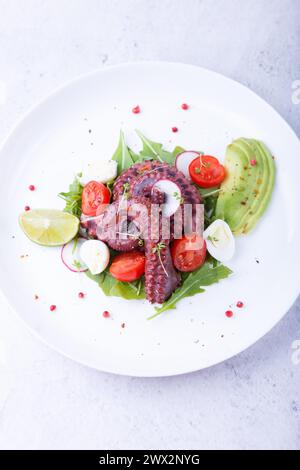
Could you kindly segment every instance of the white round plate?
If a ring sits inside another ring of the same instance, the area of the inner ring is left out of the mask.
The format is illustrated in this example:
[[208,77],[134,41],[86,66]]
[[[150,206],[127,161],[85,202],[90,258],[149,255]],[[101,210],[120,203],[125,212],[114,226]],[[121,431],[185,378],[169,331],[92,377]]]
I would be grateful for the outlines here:
[[[296,298],[299,289],[300,253],[298,245],[300,230],[298,205],[300,198],[300,144],[294,133],[279,115],[264,101],[244,86],[215,73],[189,65],[166,63],[134,63],[104,69],[78,79],[60,89],[32,110],[14,129],[1,150],[2,177],[0,195],[3,202],[0,238],[1,287],[9,302],[25,323],[48,344],[74,360],[101,370],[136,376],[167,376],[196,370],[210,366],[239,353],[267,333],[283,316]],[[277,172],[275,190],[270,206],[254,231],[250,235],[238,238],[235,258],[228,264],[234,273],[230,278],[207,288],[206,292],[181,301],[175,310],[169,311],[152,321],[146,319],[154,310],[146,301],[131,301],[105,296],[98,287],[83,274],[69,272],[60,260],[60,249],[41,247],[30,242],[18,227],[18,216],[25,206],[36,207],[63,208],[63,201],[56,196],[61,191],[65,191],[84,161],[110,158],[116,148],[120,128],[124,129],[128,142],[136,148],[140,145],[133,129],[138,128],[151,139],[163,143],[168,149],[178,144],[187,149],[199,149],[223,159],[226,147],[232,140],[241,136],[263,139],[275,157]],[[235,315],[227,319],[225,312],[231,305]],[[131,109],[140,104],[141,114],[133,114]],[[241,299],[246,306],[241,310],[234,306]],[[183,101],[191,106],[186,112],[180,108]],[[109,310],[112,316],[107,319],[102,316],[103,310]],[[29,184],[36,184],[36,191],[28,191]],[[84,299],[77,298],[79,290],[86,294]],[[49,310],[50,304],[58,305],[54,313]],[[172,126],[178,126],[178,133],[171,133]]]

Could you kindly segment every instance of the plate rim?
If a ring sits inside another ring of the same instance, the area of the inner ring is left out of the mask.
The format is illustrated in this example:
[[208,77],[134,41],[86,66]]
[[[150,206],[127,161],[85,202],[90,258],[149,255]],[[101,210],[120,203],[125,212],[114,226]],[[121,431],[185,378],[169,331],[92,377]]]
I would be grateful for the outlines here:
[[[281,124],[295,137],[300,146],[300,141],[295,131],[291,126],[276,109],[257,93],[242,83],[223,74],[205,67],[183,62],[167,61],[152,61],[131,61],[110,65],[95,69],[89,72],[80,74],[64,82],[45,95],[24,112],[20,116],[10,128],[6,136],[0,143],[0,158],[11,138],[18,129],[27,119],[33,113],[58,94],[72,85],[78,83],[96,75],[108,73],[113,70],[118,70],[134,66],[146,66],[181,67],[204,72],[211,74],[222,80],[230,83],[245,90],[249,94],[259,101],[281,120]],[[176,372],[146,373],[130,372],[123,367],[122,370],[114,368],[113,370],[109,367],[103,367],[99,368],[96,364],[92,364],[83,360],[73,357],[65,351],[48,340],[28,323],[14,307],[5,293],[1,283],[0,290],[3,298],[16,318],[22,322],[30,332],[44,344],[65,357],[75,362],[95,370],[116,375],[151,378],[158,377],[167,377],[183,375],[216,366],[230,359],[247,350],[273,330],[289,311],[296,301],[299,295],[299,291],[286,301],[287,306],[281,315],[266,332],[235,354],[229,353],[220,360],[212,364],[201,367],[196,367],[187,368],[183,371]]]

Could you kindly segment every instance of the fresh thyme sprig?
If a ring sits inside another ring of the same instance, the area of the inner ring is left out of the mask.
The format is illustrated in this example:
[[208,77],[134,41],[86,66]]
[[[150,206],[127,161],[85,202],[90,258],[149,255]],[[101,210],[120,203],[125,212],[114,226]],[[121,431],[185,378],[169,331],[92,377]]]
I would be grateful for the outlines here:
[[196,174],[200,174],[202,169],[202,167],[207,168],[209,168],[211,164],[209,163],[211,162],[203,162],[202,156],[204,155],[202,154],[200,154],[199,157],[200,165],[199,167],[195,167],[195,170],[194,170]]
[[77,260],[74,260],[72,264],[79,272],[82,267],[81,263]]
[[176,190],[173,194],[173,198],[174,196],[176,200],[180,202],[181,205],[184,201],[184,197],[180,195],[181,194],[177,191]]
[[210,236],[207,237],[208,240],[212,242],[211,243],[215,246],[216,246],[216,244],[219,240],[219,239],[215,237],[210,235]]
[[130,196],[129,190],[130,186],[131,185],[127,182],[126,181],[123,185],[123,192],[122,197],[126,199],[128,199]]
[[162,267],[167,277],[168,277],[168,274],[162,261],[161,254],[161,250],[165,248],[166,246],[166,244],[162,242],[158,242],[155,247],[152,248],[152,253],[156,253],[157,254],[160,261]]

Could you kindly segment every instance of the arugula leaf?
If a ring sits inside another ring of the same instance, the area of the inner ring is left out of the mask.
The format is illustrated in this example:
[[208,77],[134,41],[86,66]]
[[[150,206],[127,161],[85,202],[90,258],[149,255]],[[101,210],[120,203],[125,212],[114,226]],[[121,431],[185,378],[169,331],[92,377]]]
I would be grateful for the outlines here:
[[217,201],[219,194],[220,188],[218,187],[207,188],[207,189],[197,187],[198,190],[202,198],[204,206],[204,224],[205,230],[215,219],[215,212]]
[[123,171],[131,167],[135,162],[134,158],[126,144],[123,131],[121,129],[120,134],[118,146],[112,158],[112,160],[116,161],[118,165],[118,175]]
[[69,186],[69,192],[61,192],[57,195],[63,199],[66,203],[64,211],[74,215],[80,218],[82,210],[81,208],[82,200],[82,192],[83,188],[80,183],[77,176],[75,176],[74,180]]
[[114,184],[115,182],[115,180],[111,180],[105,183],[105,184],[108,189],[109,189],[110,193],[112,193]]
[[146,158],[144,158],[139,154],[141,153],[137,153],[135,152],[130,148],[128,146],[128,150],[134,163],[137,163],[142,161]]
[[171,164],[174,163],[175,157],[173,153],[163,149],[163,145],[160,143],[152,141],[144,136],[140,130],[136,130],[136,132],[142,141],[143,147],[140,152],[140,156],[146,158],[151,158],[159,161],[163,163],[164,162]]
[[114,160],[118,163],[118,175],[123,171],[129,168],[135,163],[141,162],[145,160],[157,160],[161,162],[165,162],[171,164],[175,163],[176,156],[185,150],[182,147],[178,146],[174,148],[173,152],[168,151],[164,149],[162,144],[157,142],[152,141],[144,136],[139,130],[135,130],[140,138],[141,138],[143,146],[142,150],[138,153],[133,150],[126,145],[123,131],[121,129],[120,136],[118,146],[112,158]]
[[117,280],[110,275],[109,271],[105,271],[101,274],[93,275],[87,270],[86,274],[89,278],[95,281],[103,291],[105,295],[110,296],[114,296],[121,297],[127,299],[145,299],[144,280],[143,278],[136,281],[130,282],[122,282]]
[[184,148],[180,146],[176,146],[173,151],[172,153],[174,160],[176,159],[177,155],[178,155],[186,150]]
[[165,311],[176,308],[176,303],[185,297],[193,296],[198,293],[201,293],[205,291],[201,286],[208,286],[228,277],[233,272],[225,266],[220,264],[216,266],[207,261],[204,265],[197,270],[184,276],[182,285],[174,291],[170,298],[159,307],[155,307],[156,313],[147,319],[151,320]]

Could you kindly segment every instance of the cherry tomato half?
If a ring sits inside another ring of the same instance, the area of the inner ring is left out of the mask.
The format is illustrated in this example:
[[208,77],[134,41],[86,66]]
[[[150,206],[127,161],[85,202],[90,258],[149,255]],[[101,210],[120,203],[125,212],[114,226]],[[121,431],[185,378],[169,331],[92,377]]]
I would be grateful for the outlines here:
[[188,272],[193,271],[198,268],[204,263],[206,255],[206,242],[199,234],[195,233],[191,233],[191,234],[183,236],[183,238],[175,240],[174,241],[171,246],[171,254],[173,261],[174,265],[179,271]]
[[98,215],[103,212],[106,206],[110,200],[110,192],[108,188],[103,184],[95,181],[91,181],[85,185],[83,189],[82,196],[82,211],[85,215],[90,216],[94,216]]
[[226,174],[225,169],[215,157],[207,155],[200,156],[195,158],[189,165],[189,173],[192,180],[201,187],[205,188],[217,186],[221,184],[224,179]]
[[133,281],[139,278],[144,274],[145,268],[145,255],[138,251],[134,251],[130,252],[125,252],[115,256],[109,269],[111,275],[115,278],[120,281],[129,282]]

